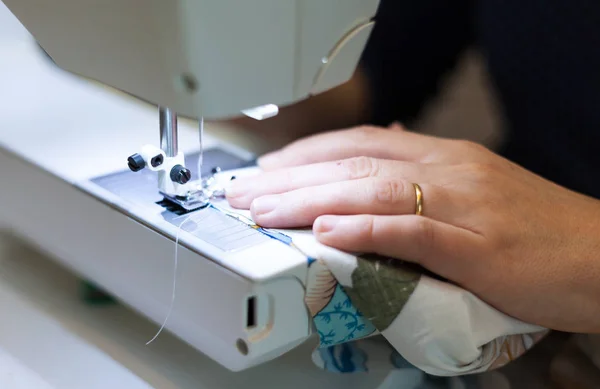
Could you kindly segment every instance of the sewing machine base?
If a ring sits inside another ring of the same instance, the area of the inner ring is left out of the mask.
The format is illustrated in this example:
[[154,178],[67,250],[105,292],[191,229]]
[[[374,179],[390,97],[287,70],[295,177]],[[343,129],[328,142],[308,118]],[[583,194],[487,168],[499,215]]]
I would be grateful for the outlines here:
[[[308,265],[305,257],[283,243],[265,237],[246,239],[247,244],[237,247],[238,239],[231,239],[231,245],[218,246],[229,241],[214,236],[207,221],[223,221],[230,228],[245,229],[232,218],[223,218],[211,206],[191,213],[208,219],[191,228],[192,223],[179,229],[180,216],[158,204],[164,198],[157,192],[157,175],[130,172],[126,163],[131,151],[143,145],[157,143],[158,118],[156,108],[58,69],[38,48],[36,43],[12,16],[6,21],[4,7],[0,6],[0,50],[6,54],[0,64],[2,130],[0,134],[0,199],[0,227],[10,230],[79,275],[155,322],[157,330],[165,319],[171,305],[175,259],[175,239],[179,238],[176,298],[166,329],[230,370],[239,371],[276,357],[306,340],[312,333],[312,324],[304,302],[304,288]],[[207,155],[203,163],[209,169],[216,166],[226,169],[233,167],[216,157],[226,155],[242,164],[252,163],[253,157],[248,151],[211,137],[209,128],[203,144]],[[179,127],[179,150],[190,157],[198,150],[198,126],[181,120]],[[121,186],[116,194],[96,182],[125,172],[130,186]],[[197,165],[190,160],[191,171]],[[149,190],[139,190],[138,184]],[[146,334],[149,341],[153,332]]]
[[[214,207],[206,207],[183,215],[161,204],[162,197],[156,190],[156,177],[124,170],[74,183],[68,182],[0,147],[0,176],[3,181],[14,183],[0,191],[0,202],[12,206],[0,208],[0,225],[11,230],[61,263],[157,323],[157,329],[166,317],[171,301],[175,250],[174,239],[183,218],[193,214],[201,217],[202,223],[194,223],[194,228],[182,228],[181,245],[178,251],[179,265],[175,303],[166,328],[197,349],[232,371],[239,371],[277,357],[308,339],[311,335],[312,325],[304,303],[303,267],[297,253],[285,245],[262,235],[235,219],[219,213]],[[205,152],[206,167],[237,168],[252,162],[216,148]],[[190,166],[194,166],[194,155],[190,154]],[[43,187],[43,201],[38,201]],[[255,260],[256,266],[249,266]]]

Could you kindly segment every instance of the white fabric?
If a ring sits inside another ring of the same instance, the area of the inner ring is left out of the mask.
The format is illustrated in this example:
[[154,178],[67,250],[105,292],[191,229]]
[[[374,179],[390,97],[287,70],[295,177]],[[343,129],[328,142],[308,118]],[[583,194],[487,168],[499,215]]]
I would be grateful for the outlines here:
[[411,363],[430,374],[443,376],[482,372],[488,370],[497,357],[491,347],[485,347],[497,338],[509,335],[541,332],[544,328],[524,323],[507,316],[496,310],[465,290],[424,276],[400,314],[388,329],[382,333],[395,349]]

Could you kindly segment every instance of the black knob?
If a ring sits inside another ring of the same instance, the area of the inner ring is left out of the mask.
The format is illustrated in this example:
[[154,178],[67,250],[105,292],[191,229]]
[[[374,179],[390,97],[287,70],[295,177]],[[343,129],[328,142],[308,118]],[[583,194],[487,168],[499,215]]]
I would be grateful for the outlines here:
[[145,168],[146,164],[143,157],[139,154],[136,153],[129,157],[127,161],[128,161],[128,167],[129,167],[131,171],[136,172],[141,170]]
[[183,185],[190,181],[191,177],[191,173],[190,170],[180,165],[176,165],[171,169],[170,173],[170,177],[172,181]]
[[214,175],[215,175],[221,172],[221,168],[217,166],[218,167],[213,167],[211,170],[211,174]]

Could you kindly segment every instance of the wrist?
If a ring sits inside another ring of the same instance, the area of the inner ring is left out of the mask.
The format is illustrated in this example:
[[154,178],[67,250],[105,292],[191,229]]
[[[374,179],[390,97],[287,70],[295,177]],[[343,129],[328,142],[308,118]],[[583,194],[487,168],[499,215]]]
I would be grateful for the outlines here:
[[570,282],[572,286],[573,298],[573,306],[578,307],[581,317],[581,327],[573,332],[588,333],[600,333],[600,200],[587,198],[582,199],[578,212],[571,213],[569,218],[571,227],[567,237],[569,253],[566,258],[570,259],[564,264],[565,274],[572,273]]

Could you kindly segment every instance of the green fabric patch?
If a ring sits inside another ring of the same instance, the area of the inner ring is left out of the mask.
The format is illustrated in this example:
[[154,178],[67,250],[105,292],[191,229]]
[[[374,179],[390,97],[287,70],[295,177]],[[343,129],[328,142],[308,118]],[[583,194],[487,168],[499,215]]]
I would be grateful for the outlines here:
[[372,254],[368,254],[357,257],[358,267],[353,271],[351,279],[353,284],[352,288],[344,286],[344,289],[357,309],[380,331],[385,331],[400,313],[402,309],[414,291],[424,271],[421,267],[395,259]]

